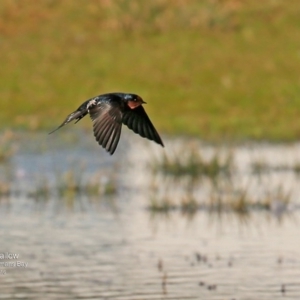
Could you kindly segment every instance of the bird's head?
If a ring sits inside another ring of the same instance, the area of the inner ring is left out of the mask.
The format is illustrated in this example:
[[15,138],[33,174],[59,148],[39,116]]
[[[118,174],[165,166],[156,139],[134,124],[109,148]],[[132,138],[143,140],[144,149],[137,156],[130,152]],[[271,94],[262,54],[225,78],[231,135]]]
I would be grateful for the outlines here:
[[141,97],[135,94],[125,94],[124,99],[127,104],[129,107],[129,108],[133,109],[141,105],[146,103]]

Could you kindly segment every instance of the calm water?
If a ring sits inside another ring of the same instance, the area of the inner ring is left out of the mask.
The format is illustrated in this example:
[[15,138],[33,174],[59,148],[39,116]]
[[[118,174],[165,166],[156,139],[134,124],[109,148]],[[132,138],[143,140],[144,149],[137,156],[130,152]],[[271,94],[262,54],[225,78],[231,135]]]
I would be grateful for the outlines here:
[[[221,153],[231,151],[237,168],[232,180],[235,187],[246,187],[254,199],[268,195],[272,198],[271,210],[257,210],[247,214],[239,214],[232,212],[212,212],[201,210],[193,215],[185,215],[176,210],[166,214],[151,213],[147,208],[150,198],[183,193],[180,184],[168,187],[159,175],[154,178],[150,166],[154,158],[159,158],[165,150],[147,141],[124,134],[115,156],[111,157],[98,147],[91,136],[78,135],[69,132],[49,137],[42,134],[18,136],[18,150],[8,163],[1,166],[2,181],[10,181],[12,185],[11,195],[0,197],[0,263],[11,263],[11,265],[0,267],[0,299],[201,299],[271,299],[300,299],[300,242],[299,177],[291,168],[300,162],[300,144],[282,145],[244,145],[218,148]],[[53,189],[71,169],[82,182],[98,180],[100,185],[113,178],[117,193],[107,196],[81,193],[75,197],[56,195],[54,191],[44,198],[31,195],[43,181]],[[194,141],[166,140],[166,148],[175,149],[184,143],[196,145],[208,157],[215,151],[215,147]],[[192,193],[202,202],[209,201],[209,184],[202,181]],[[258,176],[253,174],[249,165],[254,162],[268,163],[269,169]],[[289,205],[280,205],[278,189],[289,195]],[[7,257],[7,253],[18,256],[18,258]]]

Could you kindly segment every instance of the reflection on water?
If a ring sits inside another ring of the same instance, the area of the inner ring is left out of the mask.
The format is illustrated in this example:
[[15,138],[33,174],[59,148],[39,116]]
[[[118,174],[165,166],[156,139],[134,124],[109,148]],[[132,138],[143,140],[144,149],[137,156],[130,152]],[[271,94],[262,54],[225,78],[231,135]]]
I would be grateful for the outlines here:
[[[192,299],[298,299],[300,295],[300,275],[299,178],[292,168],[300,159],[300,145],[259,145],[231,147],[235,169],[231,179],[233,186],[242,187],[246,184],[252,199],[261,199],[262,195],[269,194],[271,199],[271,209],[254,209],[246,213],[237,213],[233,210],[211,210],[205,204],[192,214],[179,210],[177,204],[184,195],[186,178],[166,186],[166,181],[173,182],[152,171],[148,164],[165,151],[155,145],[133,136],[129,143],[126,134],[115,156],[111,157],[98,147],[90,137],[78,136],[70,132],[60,138],[46,137],[42,134],[21,136],[18,143],[19,149],[11,159],[1,165],[1,181],[9,186],[9,193],[3,193],[0,199],[0,262],[20,262],[18,266],[0,267],[0,299]],[[212,184],[205,179],[196,182],[192,196],[203,204],[209,203]],[[147,209],[151,196],[160,199],[167,196],[175,203],[174,209],[160,213]],[[282,210],[273,190],[280,186],[289,197],[288,205]],[[261,170],[259,177],[251,168],[258,162],[262,162],[269,167]],[[209,156],[215,149],[211,146],[199,144],[203,155]],[[166,141],[166,148],[180,147],[180,140]],[[18,259],[1,258],[1,253],[19,254]],[[64,181],[71,169],[75,178]],[[56,187],[62,182],[64,186],[63,191]],[[92,190],[83,190],[91,183]],[[95,190],[98,182],[100,188]],[[229,151],[225,148],[220,151]]]

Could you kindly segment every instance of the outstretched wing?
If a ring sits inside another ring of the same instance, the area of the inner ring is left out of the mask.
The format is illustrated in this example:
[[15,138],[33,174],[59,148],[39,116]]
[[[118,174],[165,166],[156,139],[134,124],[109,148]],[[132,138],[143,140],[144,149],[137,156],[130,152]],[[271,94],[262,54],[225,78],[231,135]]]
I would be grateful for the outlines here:
[[88,111],[93,122],[93,128],[94,134],[96,141],[112,155],[115,151],[119,141],[121,133],[122,119],[120,108],[118,104],[111,103],[111,104],[107,103],[103,103],[99,103],[90,107],[89,107]]
[[128,108],[124,111],[122,120],[123,124],[127,125],[128,127],[136,133],[145,138],[147,138],[154,141],[164,147],[164,145],[158,133],[149,118],[144,109],[142,105],[141,105],[133,109]]

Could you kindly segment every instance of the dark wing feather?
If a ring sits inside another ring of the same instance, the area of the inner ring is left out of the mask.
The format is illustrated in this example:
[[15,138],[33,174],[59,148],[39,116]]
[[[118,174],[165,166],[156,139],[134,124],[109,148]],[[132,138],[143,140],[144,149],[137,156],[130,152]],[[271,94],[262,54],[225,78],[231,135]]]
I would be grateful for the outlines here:
[[115,151],[119,141],[121,133],[122,118],[119,106],[111,104],[105,103],[98,103],[97,105],[93,106],[88,110],[91,118],[93,121],[93,128],[94,134],[96,141],[112,155]]
[[141,105],[133,109],[128,108],[124,111],[122,120],[123,124],[127,125],[129,129],[133,130],[136,133],[145,138],[147,138],[154,141],[164,147],[164,145],[158,133],[150,120],[143,107]]

